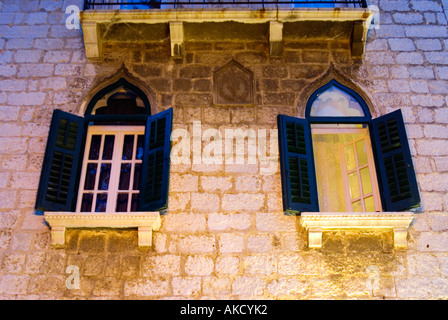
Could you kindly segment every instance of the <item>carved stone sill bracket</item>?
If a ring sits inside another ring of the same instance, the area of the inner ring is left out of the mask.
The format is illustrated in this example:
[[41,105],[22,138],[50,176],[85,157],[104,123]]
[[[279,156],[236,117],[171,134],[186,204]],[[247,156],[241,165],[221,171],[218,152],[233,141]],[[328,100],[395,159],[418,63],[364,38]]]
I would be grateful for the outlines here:
[[364,213],[352,212],[306,212],[301,214],[300,220],[302,225],[308,232],[308,248],[322,248],[322,232],[328,230],[355,229],[360,229],[385,230],[389,229],[393,230],[394,238],[394,248],[407,248],[407,230],[413,220],[413,213],[407,212],[368,212]]
[[45,212],[44,217],[50,226],[51,230],[51,244],[57,246],[61,246],[65,244],[65,232],[66,228],[96,228],[100,227],[111,228],[138,228],[138,246],[152,246],[152,231],[156,231],[160,229],[161,224],[161,220],[159,212],[118,213],[103,213],[99,214],[85,213],[59,212]]

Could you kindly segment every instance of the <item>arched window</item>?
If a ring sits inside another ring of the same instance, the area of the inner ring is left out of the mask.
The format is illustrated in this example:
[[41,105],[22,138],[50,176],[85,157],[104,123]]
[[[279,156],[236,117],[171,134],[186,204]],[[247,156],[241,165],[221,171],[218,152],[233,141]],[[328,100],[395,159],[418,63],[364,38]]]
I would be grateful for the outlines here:
[[120,79],[115,83],[101,90],[93,96],[86,109],[84,118],[59,110],[54,111],[39,185],[36,209],[46,211],[103,212],[107,213],[145,211],[155,211],[165,209],[167,205],[169,170],[170,138],[172,122],[172,108],[152,116],[149,101],[141,89],[124,79]]
[[278,122],[284,210],[288,212],[318,211],[347,212],[400,211],[419,205],[420,199],[402,115],[399,110],[372,120],[367,104],[357,92],[333,80],[313,92],[306,104],[305,119],[279,115]]

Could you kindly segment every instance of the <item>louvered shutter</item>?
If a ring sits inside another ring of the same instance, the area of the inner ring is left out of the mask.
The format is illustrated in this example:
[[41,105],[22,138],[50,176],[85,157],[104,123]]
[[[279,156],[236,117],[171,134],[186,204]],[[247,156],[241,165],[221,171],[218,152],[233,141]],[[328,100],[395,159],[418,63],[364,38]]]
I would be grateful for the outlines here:
[[172,108],[166,110],[148,118],[145,135],[145,147],[143,159],[142,181],[139,199],[139,211],[156,211],[166,209],[168,201],[168,190],[170,163],[170,157],[171,143],[170,139],[172,124]]
[[283,203],[284,210],[289,213],[308,212],[314,212],[318,211],[318,203],[314,164],[311,139],[311,133],[309,124],[307,120],[282,115],[278,115],[278,120],[280,161],[282,183]]
[[374,147],[377,165],[379,173],[379,183],[382,196],[383,208],[387,211],[400,211],[419,206],[420,202],[420,198],[415,174],[401,110],[398,110],[388,114],[372,120],[372,140],[374,143]]
[[84,118],[64,112],[56,109],[53,113],[41,174],[38,190],[35,208],[39,210],[48,211],[74,211],[74,201],[77,190],[77,174],[83,148],[84,124]]

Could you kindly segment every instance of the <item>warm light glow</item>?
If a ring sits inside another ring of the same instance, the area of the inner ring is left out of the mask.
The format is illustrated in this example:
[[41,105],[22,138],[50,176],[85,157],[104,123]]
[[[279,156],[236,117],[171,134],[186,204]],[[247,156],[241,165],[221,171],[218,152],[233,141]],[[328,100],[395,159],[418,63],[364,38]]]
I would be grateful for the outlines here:
[[336,125],[323,127],[314,125],[312,131],[312,136],[318,195],[320,211],[343,212],[366,212],[381,211],[373,157],[367,128],[356,128],[352,125],[344,127]]

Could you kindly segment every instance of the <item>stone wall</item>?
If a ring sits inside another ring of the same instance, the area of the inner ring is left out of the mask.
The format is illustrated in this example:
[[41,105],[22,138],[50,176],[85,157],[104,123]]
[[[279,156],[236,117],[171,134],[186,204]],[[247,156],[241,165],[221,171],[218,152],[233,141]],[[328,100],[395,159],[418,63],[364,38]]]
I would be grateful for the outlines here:
[[[106,44],[103,61],[86,61],[80,30],[65,28],[65,8],[72,3],[81,6],[81,1],[16,1],[4,0],[0,6],[0,297],[4,299],[124,299],[207,298],[230,299],[346,299],[427,299],[448,297],[448,109],[446,95],[448,88],[448,1],[371,1],[380,7],[380,28],[369,32],[365,60],[351,60],[348,43],[331,41],[286,41],[282,57],[269,57],[267,42],[243,41],[187,42],[183,59],[171,59],[169,42],[134,45]],[[276,129],[276,114],[303,115],[304,102],[300,98],[313,85],[334,74],[356,85],[374,105],[372,113],[377,116],[399,108],[403,111],[423,204],[409,230],[407,250],[395,250],[392,245],[392,234],[388,232],[348,231],[324,232],[322,250],[307,249],[306,232],[300,227],[300,217],[285,215],[282,210],[280,173],[262,175],[264,165],[258,158],[256,164],[172,164],[170,174],[169,207],[162,219],[162,228],[153,234],[153,248],[144,249],[137,247],[137,231],[125,229],[75,229],[67,231],[67,245],[63,248],[51,248],[49,229],[33,210],[52,110],[57,108],[78,114],[85,99],[106,79],[123,70],[145,85],[152,94],[152,108],[159,112],[170,107],[174,108],[174,128],[192,130],[195,121],[200,121],[203,129],[267,129]],[[213,73],[233,59],[254,74],[254,104],[245,106],[214,106],[212,82]],[[80,272],[80,289],[66,288],[67,266],[77,266]],[[378,287],[366,285],[373,276],[380,281]]]

